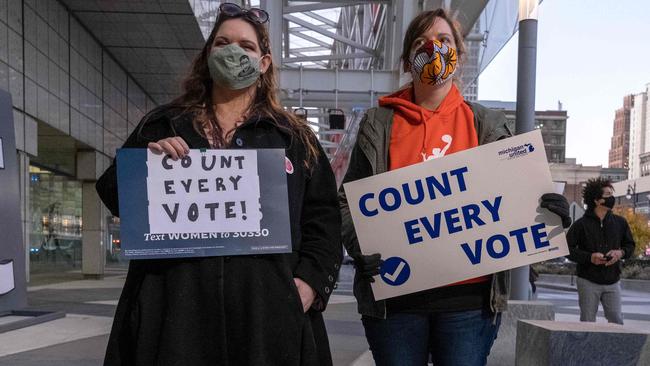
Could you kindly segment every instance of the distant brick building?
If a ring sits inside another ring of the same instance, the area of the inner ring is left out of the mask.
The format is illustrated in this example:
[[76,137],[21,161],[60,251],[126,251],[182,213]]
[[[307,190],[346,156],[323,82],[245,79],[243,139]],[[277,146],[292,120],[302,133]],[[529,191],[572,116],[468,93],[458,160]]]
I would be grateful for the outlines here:
[[615,117],[613,127],[613,135],[611,139],[611,146],[609,152],[609,162],[608,166],[611,168],[628,168],[630,144],[630,112],[634,105],[634,100],[633,95],[624,96],[623,103],[623,107],[615,111]]
[[627,169],[623,168],[605,168],[601,166],[586,166],[577,163],[575,158],[569,158],[563,163],[551,163],[550,166],[551,175],[554,182],[561,182],[566,184],[563,193],[569,202],[575,202],[582,206],[582,188],[588,179],[599,177],[607,178],[613,182],[618,182],[627,179]]

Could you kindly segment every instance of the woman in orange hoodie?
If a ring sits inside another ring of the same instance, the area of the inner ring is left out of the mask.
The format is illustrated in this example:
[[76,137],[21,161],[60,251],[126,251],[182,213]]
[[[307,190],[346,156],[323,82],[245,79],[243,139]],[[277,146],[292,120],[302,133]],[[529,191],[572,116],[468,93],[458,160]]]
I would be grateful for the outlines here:
[[[508,137],[512,135],[503,113],[493,111],[476,104],[465,101],[453,80],[465,51],[459,29],[442,9],[420,13],[410,24],[405,36],[401,58],[404,72],[410,72],[414,81],[393,94],[380,99],[378,108],[369,110],[361,124],[344,183],[440,157]],[[354,289],[370,349],[377,365],[426,365],[430,356],[436,365],[484,365],[498,331],[501,314],[505,309],[509,294],[509,275],[508,271],[472,279],[443,287],[375,302],[370,285],[379,272],[382,261],[380,254],[363,255],[360,250],[350,215],[344,191],[339,190],[339,199],[343,220],[343,240],[349,254],[354,258],[356,270]],[[568,204],[563,196],[555,194],[544,194],[541,205],[562,217],[565,227],[570,224]]]

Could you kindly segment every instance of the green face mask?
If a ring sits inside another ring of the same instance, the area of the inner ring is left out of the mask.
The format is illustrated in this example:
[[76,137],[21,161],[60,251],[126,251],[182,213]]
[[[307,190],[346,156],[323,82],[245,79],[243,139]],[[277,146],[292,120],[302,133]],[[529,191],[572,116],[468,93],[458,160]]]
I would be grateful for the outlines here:
[[213,49],[208,58],[208,66],[210,74],[214,82],[219,83],[232,90],[237,90],[246,88],[252,85],[259,79],[260,73],[259,58],[250,56],[246,51],[236,44],[230,44],[224,47]]

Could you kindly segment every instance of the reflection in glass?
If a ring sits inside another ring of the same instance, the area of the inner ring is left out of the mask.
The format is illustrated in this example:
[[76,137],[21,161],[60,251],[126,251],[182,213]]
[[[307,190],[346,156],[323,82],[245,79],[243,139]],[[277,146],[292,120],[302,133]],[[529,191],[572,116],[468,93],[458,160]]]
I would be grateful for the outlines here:
[[54,271],[59,271],[63,269],[77,269],[81,267],[82,251],[82,187],[80,182],[66,176],[55,174],[50,171],[34,166],[30,166],[30,198],[31,228],[29,237],[30,251],[30,269],[32,273]]

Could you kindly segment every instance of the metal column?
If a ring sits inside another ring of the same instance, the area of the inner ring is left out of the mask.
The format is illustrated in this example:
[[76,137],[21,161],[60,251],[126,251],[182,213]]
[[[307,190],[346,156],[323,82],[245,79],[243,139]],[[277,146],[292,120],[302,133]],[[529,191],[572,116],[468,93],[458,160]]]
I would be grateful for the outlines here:
[[396,70],[396,78],[394,82],[394,90],[395,90],[409,81],[410,81],[410,75],[403,73],[401,66],[400,59],[403,41],[409,24],[422,9],[422,5],[420,1],[414,0],[406,0],[393,3],[395,20],[393,32],[391,65],[390,69]]
[[18,150],[18,171],[20,200],[21,224],[21,229],[23,238],[25,257],[25,274],[26,282],[30,282],[30,252],[31,246],[30,242],[31,222],[30,191],[30,172],[29,174],[30,157],[28,153]]
[[[536,57],[537,31],[537,19],[524,19],[519,22],[519,40],[518,63],[517,86],[516,125],[516,134],[521,134],[534,130],[535,112]],[[529,272],[529,266],[524,266],[511,270],[511,294],[510,298],[514,300],[529,300],[530,293]]]
[[279,69],[282,65],[283,48],[282,45],[282,36],[284,28],[283,9],[284,0],[261,0],[260,3],[261,8],[265,10],[269,15],[269,21],[268,26],[269,28],[271,50],[273,57],[273,64]]
[[82,181],[82,218],[83,222],[82,241],[82,273],[85,279],[99,279],[103,278],[104,274],[107,246],[111,244],[104,242],[104,232],[106,215],[101,201],[95,189],[95,184],[100,175],[103,170],[103,157],[95,151],[78,151],[76,158],[76,175],[77,179]]
[[529,132],[534,129],[535,111],[536,62],[537,24],[536,19],[526,19],[519,22],[519,40],[518,63],[517,86],[516,130],[517,134]]

